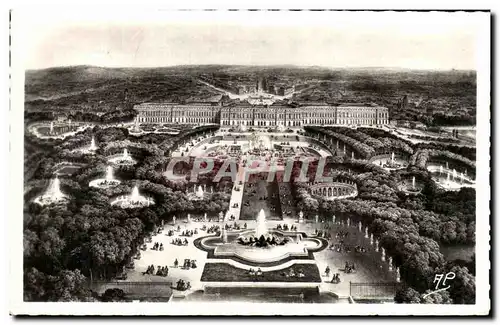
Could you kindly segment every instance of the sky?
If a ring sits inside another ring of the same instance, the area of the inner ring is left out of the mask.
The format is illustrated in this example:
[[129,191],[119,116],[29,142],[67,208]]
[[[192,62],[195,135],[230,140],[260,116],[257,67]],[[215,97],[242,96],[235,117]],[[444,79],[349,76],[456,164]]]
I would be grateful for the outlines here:
[[301,66],[346,67],[388,67],[418,69],[475,69],[480,49],[478,45],[484,20],[471,14],[423,13],[315,12],[183,12],[161,11],[112,13],[104,10],[100,13],[81,11],[34,13],[14,13],[12,29],[13,41],[19,40],[20,46],[19,57],[26,69],[39,69],[56,66],[87,65],[110,67],[146,67],[211,64],[260,65],[275,65],[288,64]]

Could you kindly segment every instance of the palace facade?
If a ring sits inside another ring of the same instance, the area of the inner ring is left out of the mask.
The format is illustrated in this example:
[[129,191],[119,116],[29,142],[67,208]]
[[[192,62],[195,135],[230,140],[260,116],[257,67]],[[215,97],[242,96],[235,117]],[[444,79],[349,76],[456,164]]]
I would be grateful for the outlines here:
[[248,103],[243,103],[224,105],[220,102],[210,103],[189,103],[185,104],[169,103],[145,103],[134,106],[138,113],[138,123],[210,124],[217,124],[228,127],[242,125],[246,126],[269,127],[277,126],[292,127],[298,127],[306,125],[384,125],[389,124],[389,117],[388,108],[372,104],[336,104],[308,103],[301,105],[274,104],[270,105],[252,105]]

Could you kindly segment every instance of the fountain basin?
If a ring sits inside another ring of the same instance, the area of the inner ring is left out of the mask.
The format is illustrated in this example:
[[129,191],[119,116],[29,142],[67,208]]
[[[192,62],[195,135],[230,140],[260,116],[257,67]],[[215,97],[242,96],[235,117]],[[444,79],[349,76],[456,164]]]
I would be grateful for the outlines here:
[[122,195],[124,196],[120,196],[113,199],[110,204],[113,206],[118,206],[122,208],[138,208],[147,207],[155,204],[154,200],[151,198],[143,196],[141,196],[137,198],[132,199],[129,195]]
[[33,202],[42,206],[54,205],[63,204],[67,203],[68,199],[67,197],[61,197],[55,198],[50,195],[41,195],[34,199]]
[[94,179],[96,180],[92,180],[89,184],[90,187],[101,188],[110,188],[119,185],[121,182],[118,180],[112,179],[114,180],[102,179]]
[[[200,238],[197,247],[202,250],[210,252],[212,257],[218,259],[235,259],[244,264],[253,265],[262,265],[270,263],[276,264],[276,262],[284,262],[291,259],[305,259],[312,257],[310,254],[321,250],[327,247],[328,243],[324,238],[308,238],[304,233],[296,232],[285,232],[274,230],[269,230],[267,236],[283,237],[291,239],[287,244],[281,245],[262,247],[243,245],[238,242],[238,238],[255,235],[255,230],[244,230],[240,231],[226,231],[227,243],[224,243],[222,236],[209,236]],[[297,236],[301,238],[297,242]]]
[[64,162],[57,164],[55,167],[54,174],[61,176],[70,176],[77,172],[80,168],[81,168],[86,165],[85,164],[81,164],[68,162]]
[[67,196],[61,192],[60,187],[60,182],[57,176],[50,182],[49,186],[44,194],[37,197],[33,202],[43,206],[55,204],[65,204],[68,200]]
[[137,186],[135,186],[132,191],[130,195],[122,195],[115,198],[109,203],[113,206],[116,205],[122,208],[139,208],[146,207],[156,204],[152,198],[144,196],[139,194],[139,190]]
[[118,166],[127,166],[134,165],[138,162],[137,161],[127,154],[121,154],[117,155],[114,155],[108,158],[108,162]]

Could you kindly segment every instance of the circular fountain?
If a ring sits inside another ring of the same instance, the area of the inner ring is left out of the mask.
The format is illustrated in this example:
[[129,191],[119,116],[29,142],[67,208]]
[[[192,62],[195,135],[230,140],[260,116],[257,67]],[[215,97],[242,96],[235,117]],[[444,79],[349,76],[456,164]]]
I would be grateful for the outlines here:
[[198,185],[197,189],[196,187],[193,188],[193,192],[188,193],[188,197],[189,199],[194,201],[201,200],[205,197],[205,193],[201,185]]
[[113,168],[109,165],[106,169],[106,174],[105,178],[97,179],[94,180],[89,183],[90,188],[91,187],[102,188],[108,188],[116,186],[122,183],[118,180],[114,179],[113,172]]
[[458,173],[456,169],[448,168],[448,163],[446,163],[446,167],[443,167],[443,165],[431,165],[427,166],[427,170],[430,172],[433,179],[437,185],[446,190],[457,191],[464,187],[475,187],[475,181],[467,175],[466,170],[464,174],[464,172]]
[[75,151],[87,154],[95,154],[95,151],[100,148],[96,145],[96,144],[94,136],[92,136],[90,145],[86,147],[79,149],[73,150]]
[[401,183],[400,184],[399,189],[407,194],[417,194],[421,192],[422,188],[416,184],[416,179],[414,175],[412,178],[411,184],[409,181],[404,181]]
[[63,139],[67,137],[75,134],[80,131],[82,131],[91,126],[89,125],[82,125],[78,123],[73,123],[69,120],[66,122],[57,122],[51,121],[50,123],[46,122],[42,122],[31,125],[28,128],[30,132],[39,138],[46,139]]
[[389,159],[387,155],[377,156],[373,158],[372,158],[371,162],[378,166],[379,166],[387,170],[396,170],[405,168],[408,164],[408,162],[403,159],[396,157],[394,152],[392,152]]
[[60,189],[60,182],[56,174],[56,178],[52,180],[51,183],[46,191],[43,195],[37,197],[34,202],[42,206],[50,205],[55,204],[63,204],[68,200],[67,196],[62,193]]
[[137,186],[135,186],[132,191],[130,195],[122,195],[114,199],[111,203],[112,206],[116,205],[122,208],[139,208],[146,207],[156,204],[152,198],[140,195],[139,190]]
[[122,166],[126,166],[133,165],[137,162],[129,155],[127,148],[124,148],[123,153],[120,155],[116,155],[108,159],[109,162],[115,165]]

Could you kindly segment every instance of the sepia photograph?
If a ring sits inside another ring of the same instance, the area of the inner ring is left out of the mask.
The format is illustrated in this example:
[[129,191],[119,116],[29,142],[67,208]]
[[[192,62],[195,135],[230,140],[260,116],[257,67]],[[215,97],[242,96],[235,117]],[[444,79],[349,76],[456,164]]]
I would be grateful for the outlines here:
[[10,310],[12,314],[45,315],[484,315],[490,314],[490,12],[250,11],[179,11],[169,10],[105,11],[98,14],[90,10],[49,11],[12,10],[11,15],[11,54],[12,64],[9,240],[10,258]]

